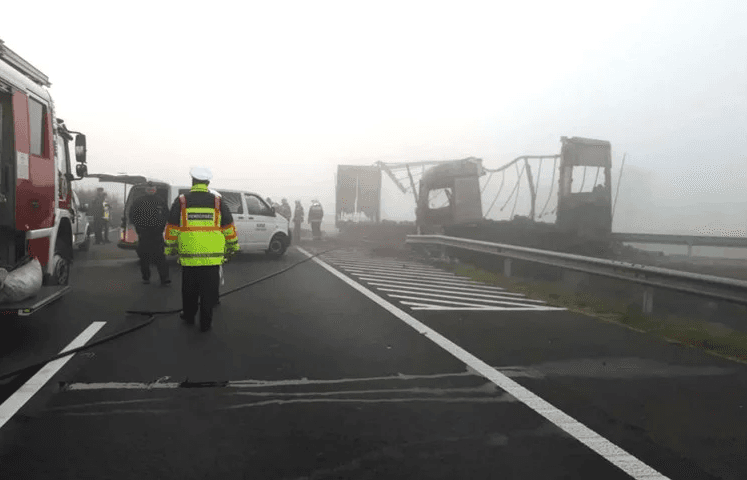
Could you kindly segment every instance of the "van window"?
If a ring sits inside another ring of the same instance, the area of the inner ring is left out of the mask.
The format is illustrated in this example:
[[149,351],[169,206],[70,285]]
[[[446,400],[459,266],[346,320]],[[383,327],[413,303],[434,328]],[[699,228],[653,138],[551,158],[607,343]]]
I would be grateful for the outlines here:
[[222,201],[228,206],[229,210],[232,214],[243,214],[243,207],[240,193],[232,192],[219,191],[222,197]]
[[255,215],[271,216],[272,212],[271,207],[268,206],[264,200],[255,195],[251,194],[244,194],[245,199],[247,206],[248,214]]

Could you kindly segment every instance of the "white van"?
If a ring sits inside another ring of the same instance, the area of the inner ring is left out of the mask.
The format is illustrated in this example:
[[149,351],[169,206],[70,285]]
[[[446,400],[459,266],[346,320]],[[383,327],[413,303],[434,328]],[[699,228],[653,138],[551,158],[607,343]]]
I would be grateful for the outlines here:
[[75,191],[72,191],[73,209],[73,215],[71,218],[72,222],[74,246],[78,247],[82,251],[87,251],[90,246],[93,233],[92,224],[86,214],[89,205],[81,205],[78,197]]
[[[264,252],[273,257],[281,257],[290,245],[291,238],[288,220],[276,213],[272,207],[258,194],[249,191],[230,189],[210,188],[211,193],[217,194],[228,207],[232,215],[237,232],[241,252]],[[145,194],[146,185],[144,181],[133,186],[128,193],[121,225],[118,246],[125,249],[135,249],[137,245],[137,235],[134,228],[129,219],[129,212],[134,201]],[[188,193],[191,187],[175,185],[151,179],[146,179],[154,184],[157,190],[156,194],[162,197],[170,207],[179,195]]]

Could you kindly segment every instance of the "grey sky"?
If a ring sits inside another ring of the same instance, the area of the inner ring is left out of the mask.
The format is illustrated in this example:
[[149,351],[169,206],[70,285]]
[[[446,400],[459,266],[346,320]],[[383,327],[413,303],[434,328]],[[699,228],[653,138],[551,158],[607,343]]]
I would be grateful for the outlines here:
[[[395,161],[480,157],[492,168],[523,154],[558,153],[560,136],[583,136],[611,141],[615,170],[627,151],[626,167],[650,182],[651,204],[665,211],[703,203],[721,203],[729,220],[725,229],[745,229],[747,210],[747,1],[700,2],[496,2],[154,2],[34,2],[33,12],[20,1],[4,7],[0,39],[51,77],[58,115],[88,135],[91,171],[145,173],[168,180],[185,181],[190,165],[204,164],[214,169],[215,184],[253,189],[268,196],[310,199],[315,195],[332,207],[335,165]],[[618,209],[625,222],[614,228],[629,231],[635,219],[657,223],[649,209],[632,204],[643,199],[621,193]],[[628,172],[623,174],[623,190],[638,188],[626,183]],[[709,220],[690,218],[694,226]]]

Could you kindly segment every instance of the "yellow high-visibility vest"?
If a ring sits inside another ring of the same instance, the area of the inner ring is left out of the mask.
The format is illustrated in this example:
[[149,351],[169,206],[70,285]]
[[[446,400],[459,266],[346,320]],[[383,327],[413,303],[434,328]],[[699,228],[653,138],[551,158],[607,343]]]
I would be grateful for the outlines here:
[[[186,266],[200,266],[221,265],[224,260],[225,254],[236,252],[239,248],[234,223],[221,227],[220,197],[214,195],[214,205],[210,207],[201,206],[197,207],[187,207],[187,200],[185,195],[180,195],[179,199],[181,212],[179,225],[167,224],[165,234],[165,254],[171,254],[178,253],[181,265]],[[208,192],[207,186],[203,184],[197,184],[192,187],[191,192],[201,191]]]

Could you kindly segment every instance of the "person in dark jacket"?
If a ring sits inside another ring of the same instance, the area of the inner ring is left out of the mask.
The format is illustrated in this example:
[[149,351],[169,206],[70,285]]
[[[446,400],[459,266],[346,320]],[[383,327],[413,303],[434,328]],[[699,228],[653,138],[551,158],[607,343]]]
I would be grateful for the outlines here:
[[308,214],[308,221],[311,225],[314,240],[318,240],[321,239],[321,222],[324,214],[323,209],[321,203],[317,200],[312,200],[312,204],[309,209]]
[[303,222],[304,218],[304,209],[300,201],[296,200],[293,220],[294,222],[294,230],[293,234],[295,238],[296,243],[299,243],[301,239],[301,226]]
[[93,216],[94,223],[93,227],[95,236],[95,243],[96,245],[104,243],[103,233],[104,223],[104,205],[105,195],[103,187],[98,187],[96,195],[91,204],[89,210],[89,215]]
[[291,220],[291,208],[286,198],[283,198],[279,207],[277,213],[285,218],[289,221]]
[[108,194],[104,193],[103,210],[102,225],[102,229],[103,243],[111,243],[109,239],[109,235],[111,215],[111,207],[106,200]]
[[168,267],[164,253],[164,244],[163,233],[166,225],[168,213],[168,207],[166,203],[160,196],[156,195],[157,188],[149,181],[145,188],[145,195],[135,200],[130,210],[130,217],[138,236],[137,253],[140,259],[140,264],[143,283],[149,284],[151,273],[150,265],[155,263],[162,285],[167,285],[171,283]]

